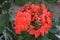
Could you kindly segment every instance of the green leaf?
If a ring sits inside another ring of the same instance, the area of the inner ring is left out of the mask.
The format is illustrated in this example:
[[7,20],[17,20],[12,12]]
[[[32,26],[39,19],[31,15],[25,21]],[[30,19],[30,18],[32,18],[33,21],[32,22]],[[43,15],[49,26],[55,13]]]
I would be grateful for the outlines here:
[[8,2],[3,5],[3,9],[8,10],[10,8],[11,4]]
[[2,8],[0,8],[0,14],[2,14]]
[[28,33],[23,31],[20,35],[21,36],[25,39],[29,34]]
[[55,30],[57,29],[55,24],[53,22],[52,28],[50,28],[49,32],[55,34],[59,31]]
[[30,0],[31,3],[35,3],[36,0]]
[[4,27],[0,27],[0,35],[4,29]]
[[17,39],[13,33],[9,31],[7,33],[12,39],[16,40]]
[[15,0],[15,3],[19,5],[25,4],[26,2],[26,0]]
[[0,15],[0,27],[7,25],[7,24],[9,21],[9,14],[7,13],[3,15]]
[[22,40],[23,38],[24,37],[20,36],[19,35],[18,40]]
[[35,40],[34,36],[31,35],[27,32],[22,32],[22,34],[18,36],[20,36],[23,37],[19,39],[28,40]]
[[4,26],[8,24],[9,20],[9,14],[7,13],[3,15],[0,15],[0,33],[4,28]]
[[5,0],[0,0],[0,4],[3,4],[1,3]]
[[50,29],[49,32],[56,34],[58,31],[55,29]]
[[36,39],[38,40],[42,40],[42,38],[44,37],[40,36]]
[[7,31],[7,33],[13,40],[17,40],[18,37],[17,36],[13,30],[8,27],[6,27]]
[[54,39],[55,38],[55,34],[49,32],[47,35],[49,39]]
[[45,34],[44,37],[40,36],[37,40],[52,40],[48,38],[47,34]]
[[55,2],[56,4],[57,0],[43,0],[47,2],[47,3],[54,2]]
[[34,36],[30,35],[24,40],[35,40]]
[[33,4],[40,4],[41,0],[28,0]]

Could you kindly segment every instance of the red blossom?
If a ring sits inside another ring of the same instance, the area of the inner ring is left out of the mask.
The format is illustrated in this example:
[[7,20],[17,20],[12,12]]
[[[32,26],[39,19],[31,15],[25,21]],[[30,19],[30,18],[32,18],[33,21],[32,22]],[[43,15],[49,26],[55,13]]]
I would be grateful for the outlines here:
[[35,38],[38,38],[40,35],[40,29],[39,29],[35,31]]
[[[15,27],[14,25],[14,29],[16,33],[17,34],[21,34],[22,31],[26,31],[29,32],[30,35],[35,35],[35,38],[37,38],[41,35],[42,36],[44,36],[44,33],[48,33],[48,31],[52,26],[52,13],[49,11],[48,10],[46,6],[44,5],[46,4],[41,4],[40,6],[38,5],[30,4],[26,4],[25,7],[20,8],[17,12],[16,15],[14,23]],[[38,24],[34,25],[32,24],[35,22],[37,21]],[[36,25],[40,25],[36,27],[40,27],[37,29],[36,28],[35,30]]]
[[[30,22],[31,22],[31,15],[30,14],[28,14],[28,12],[24,12],[23,13],[18,11],[16,15],[15,21],[14,24],[15,24],[15,27],[14,28],[15,30],[18,30],[16,31],[17,34],[20,34],[18,32],[20,32],[21,33],[21,31],[26,31],[28,27],[28,25],[30,25]],[[19,31],[20,30],[20,31]],[[17,32],[18,31],[18,32]]]

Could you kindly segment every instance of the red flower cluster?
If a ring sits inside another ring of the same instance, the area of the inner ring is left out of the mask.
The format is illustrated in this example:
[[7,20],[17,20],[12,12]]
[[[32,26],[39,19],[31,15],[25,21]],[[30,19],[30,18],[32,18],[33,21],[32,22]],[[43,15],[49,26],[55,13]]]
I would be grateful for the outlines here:
[[[38,5],[30,4],[26,4],[28,5],[24,5],[26,6],[21,8],[17,11],[16,15],[15,22],[14,20],[15,27],[14,27],[16,34],[21,34],[22,31],[26,31],[30,33],[28,34],[35,35],[35,38],[39,37],[40,35],[44,36],[44,33],[48,33],[48,30],[51,28],[52,24],[52,13],[48,11],[45,5],[43,4]],[[35,29],[36,26],[32,24],[35,24],[33,22],[34,22],[39,23],[35,25],[40,25],[38,26],[36,27],[40,27],[37,29]],[[36,22],[36,21],[37,21],[38,22]]]

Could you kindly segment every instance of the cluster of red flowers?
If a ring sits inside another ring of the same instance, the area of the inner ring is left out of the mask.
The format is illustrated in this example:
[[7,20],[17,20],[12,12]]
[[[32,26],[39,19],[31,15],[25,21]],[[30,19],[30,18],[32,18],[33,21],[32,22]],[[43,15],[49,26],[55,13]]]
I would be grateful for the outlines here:
[[[30,4],[26,4],[25,7],[20,8],[17,12],[16,15],[15,22],[14,20],[15,27],[14,27],[16,34],[21,34],[22,31],[26,31],[30,33],[28,34],[35,35],[35,38],[37,38],[41,35],[44,36],[44,33],[48,33],[48,30],[51,28],[52,24],[52,13],[48,11],[45,5],[43,4],[38,5]],[[40,25],[36,27],[40,27],[37,29],[35,29],[36,26],[32,24],[34,23],[32,22],[36,22],[36,20],[38,24],[35,25]]]

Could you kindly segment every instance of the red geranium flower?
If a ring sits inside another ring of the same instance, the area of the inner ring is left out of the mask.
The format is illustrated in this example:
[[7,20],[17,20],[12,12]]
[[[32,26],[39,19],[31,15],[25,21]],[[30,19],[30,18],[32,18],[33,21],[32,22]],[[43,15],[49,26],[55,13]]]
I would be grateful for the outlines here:
[[41,6],[32,4],[26,4],[28,5],[24,5],[26,6],[21,8],[17,11],[16,15],[15,22],[14,20],[15,27],[14,27],[16,34],[21,34],[22,31],[26,31],[30,33],[28,34],[35,35],[35,38],[37,38],[41,35],[42,36],[44,36],[44,33],[48,33],[48,30],[51,28],[52,24],[52,13],[48,11],[48,10],[44,4],[39,5]]
[[15,22],[14,21],[15,26],[14,29],[15,29],[17,34],[19,34],[19,31],[21,34],[21,31],[26,31],[28,27],[29,24],[30,26],[31,19],[31,15],[27,12],[20,12],[18,11],[16,15]]

